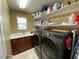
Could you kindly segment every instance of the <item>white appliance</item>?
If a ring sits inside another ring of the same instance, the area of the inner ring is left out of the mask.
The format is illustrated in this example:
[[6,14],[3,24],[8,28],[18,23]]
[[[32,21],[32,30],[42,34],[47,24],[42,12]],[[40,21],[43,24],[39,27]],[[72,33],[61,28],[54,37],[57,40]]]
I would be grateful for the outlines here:
[[0,59],[8,59],[6,57],[7,55],[5,46],[4,39],[3,26],[2,19],[3,21],[2,16],[2,7],[1,3],[2,5],[2,0],[0,0]]

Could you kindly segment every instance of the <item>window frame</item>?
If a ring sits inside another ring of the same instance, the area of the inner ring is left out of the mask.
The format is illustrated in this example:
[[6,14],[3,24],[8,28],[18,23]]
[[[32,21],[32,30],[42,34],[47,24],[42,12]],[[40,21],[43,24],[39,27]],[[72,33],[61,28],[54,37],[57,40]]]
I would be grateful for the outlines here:
[[[16,16],[17,19],[17,28],[18,30],[26,30],[27,29],[27,18],[23,16]],[[24,18],[23,20],[26,22],[23,22],[22,19],[20,19],[20,22],[18,18]],[[25,26],[22,28],[23,25]],[[22,22],[21,21],[22,21]]]

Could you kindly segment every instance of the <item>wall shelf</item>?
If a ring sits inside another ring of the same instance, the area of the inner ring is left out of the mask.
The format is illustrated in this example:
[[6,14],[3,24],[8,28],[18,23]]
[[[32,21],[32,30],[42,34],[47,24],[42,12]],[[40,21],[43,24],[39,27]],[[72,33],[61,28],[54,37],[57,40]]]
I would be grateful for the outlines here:
[[34,19],[44,18],[48,18],[58,16],[70,13],[77,12],[79,11],[79,1],[77,2],[70,4],[72,5],[67,5],[67,6],[57,10],[52,12],[53,13],[43,15],[39,17],[34,17]]
[[75,29],[79,29],[79,25],[71,24],[73,25],[43,25],[45,26],[34,25],[36,26],[44,28],[50,28],[59,27],[66,28]]

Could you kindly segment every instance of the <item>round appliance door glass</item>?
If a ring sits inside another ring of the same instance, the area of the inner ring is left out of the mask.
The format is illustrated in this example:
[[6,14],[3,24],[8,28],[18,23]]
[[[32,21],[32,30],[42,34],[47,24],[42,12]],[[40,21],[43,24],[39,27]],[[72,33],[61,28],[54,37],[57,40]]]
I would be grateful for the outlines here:
[[[47,38],[43,38],[43,44],[42,44],[42,52],[44,56],[46,56],[46,58],[48,58],[48,59],[58,59],[59,48],[57,47],[57,45],[54,44],[54,42],[51,41],[50,39]],[[45,58],[45,57],[44,58]]]

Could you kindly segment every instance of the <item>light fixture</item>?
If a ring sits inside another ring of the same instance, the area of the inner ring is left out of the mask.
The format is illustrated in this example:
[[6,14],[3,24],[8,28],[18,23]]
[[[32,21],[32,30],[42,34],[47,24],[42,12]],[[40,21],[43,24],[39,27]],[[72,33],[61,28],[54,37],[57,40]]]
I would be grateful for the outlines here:
[[28,0],[20,0],[19,4],[19,8],[20,8],[24,9],[26,6],[28,2]]

